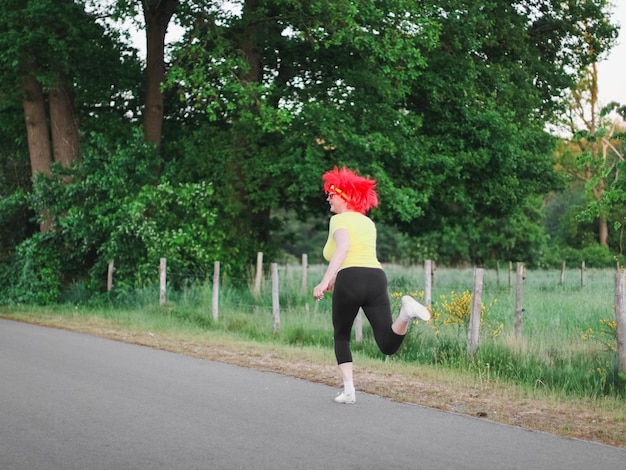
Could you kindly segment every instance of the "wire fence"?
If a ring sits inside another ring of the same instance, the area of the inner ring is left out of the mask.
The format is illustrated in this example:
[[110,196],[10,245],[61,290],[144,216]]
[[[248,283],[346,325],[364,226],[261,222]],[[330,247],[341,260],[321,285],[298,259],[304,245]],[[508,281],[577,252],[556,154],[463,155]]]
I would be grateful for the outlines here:
[[[308,256],[303,253],[300,266],[269,264],[269,283],[271,295],[271,307],[267,307],[272,312],[274,333],[280,330],[281,299],[281,286],[285,286],[285,279],[291,280],[291,284],[288,288],[290,292],[294,292],[294,280],[299,283],[300,295],[304,297],[310,296]],[[626,282],[624,270],[618,265],[616,270],[614,287],[615,293],[614,307],[615,315],[619,372],[626,374]],[[484,268],[474,268],[472,272],[472,300],[467,336],[467,352],[472,355],[479,347],[480,330],[485,274]],[[507,276],[508,289],[515,292],[514,332],[516,340],[521,337],[524,318],[524,284],[526,277],[524,264],[509,262]],[[194,272],[198,279],[212,279],[211,311],[213,320],[219,321],[221,292],[220,261],[215,261],[212,276],[207,273]],[[251,290],[252,296],[256,301],[267,288],[263,258],[263,252],[258,252]],[[426,260],[422,270],[424,284],[423,301],[427,307],[432,307],[432,293],[435,282],[435,263],[431,260]],[[161,257],[159,265],[159,304],[164,305],[167,301],[168,276],[166,259]],[[110,262],[107,276],[107,288],[112,291],[114,284],[114,263]],[[580,265],[580,290],[585,289],[587,282],[587,271],[584,262]],[[362,316],[360,312],[355,322],[356,340],[360,341],[363,335],[362,328]],[[564,286],[566,281],[566,267],[564,262],[558,277],[558,284]],[[498,264],[495,271],[497,288],[502,287],[502,273]],[[264,308],[257,303],[249,306],[241,305],[241,307]],[[310,310],[310,304],[305,302],[305,310]],[[314,302],[314,310],[317,311],[318,303]],[[186,272],[177,275],[190,275]]]

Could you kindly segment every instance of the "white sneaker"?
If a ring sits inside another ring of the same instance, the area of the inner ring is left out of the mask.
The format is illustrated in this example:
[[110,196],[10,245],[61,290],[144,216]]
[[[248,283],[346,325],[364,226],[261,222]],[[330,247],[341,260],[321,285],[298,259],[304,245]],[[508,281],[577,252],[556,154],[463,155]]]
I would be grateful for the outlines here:
[[348,393],[342,392],[334,398],[335,403],[350,404],[355,404],[356,400],[355,392],[354,391],[350,393]]
[[406,295],[401,298],[401,309],[408,315],[410,319],[420,319],[424,321],[429,321],[431,318],[431,314],[429,310],[423,305],[418,302],[410,296]]

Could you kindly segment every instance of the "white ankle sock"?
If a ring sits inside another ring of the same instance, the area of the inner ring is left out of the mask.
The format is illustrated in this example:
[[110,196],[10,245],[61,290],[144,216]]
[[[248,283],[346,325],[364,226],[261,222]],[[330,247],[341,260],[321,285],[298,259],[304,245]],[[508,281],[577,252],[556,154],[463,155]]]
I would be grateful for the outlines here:
[[402,308],[401,307],[399,314],[399,318],[407,322],[410,322],[411,319],[406,311]]
[[355,392],[355,388],[353,382],[345,382],[344,385],[344,393],[348,394],[351,393]]

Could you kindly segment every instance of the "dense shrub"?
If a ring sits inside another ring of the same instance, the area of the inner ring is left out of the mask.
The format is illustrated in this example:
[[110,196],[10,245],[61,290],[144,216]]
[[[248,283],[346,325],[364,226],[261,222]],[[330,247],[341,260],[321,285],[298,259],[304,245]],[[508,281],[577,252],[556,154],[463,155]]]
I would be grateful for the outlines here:
[[46,305],[58,302],[61,289],[61,280],[62,264],[59,252],[56,248],[54,236],[47,234],[38,234],[21,243],[18,247],[15,259],[0,272],[0,280],[2,284],[0,291],[0,300],[4,303],[17,303]]
[[[213,261],[218,260],[224,237],[222,230],[216,226],[216,212],[212,186],[207,180],[183,184],[155,178],[156,169],[161,163],[153,148],[144,143],[141,135],[124,145],[111,148],[105,139],[94,137],[94,147],[86,149],[83,164],[71,169],[55,166],[50,177],[40,175],[34,183],[34,190],[27,200],[32,211],[43,215],[50,223],[50,230],[17,243],[15,256],[4,265],[3,272],[7,283],[3,286],[4,300],[42,304],[58,301],[65,287],[72,291],[63,298],[85,298],[88,292],[95,294],[105,288],[107,267],[110,261],[116,262],[115,281],[119,288],[137,288],[158,278],[159,258],[166,258],[170,269],[178,275],[170,278],[171,283],[180,285],[198,278],[204,279],[212,269]],[[14,275],[5,274],[10,270]]]

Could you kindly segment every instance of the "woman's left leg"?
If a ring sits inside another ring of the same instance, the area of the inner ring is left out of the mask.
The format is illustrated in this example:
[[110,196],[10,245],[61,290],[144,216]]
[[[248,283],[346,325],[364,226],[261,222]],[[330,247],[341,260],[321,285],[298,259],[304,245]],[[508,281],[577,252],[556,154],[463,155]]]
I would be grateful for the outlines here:
[[399,319],[393,322],[388,291],[388,284],[386,275],[383,270],[377,269],[372,269],[368,274],[367,290],[368,294],[366,302],[362,306],[364,312],[372,327],[375,339],[379,348],[384,355],[393,355],[399,348],[403,341],[409,325],[408,321],[404,322]]

